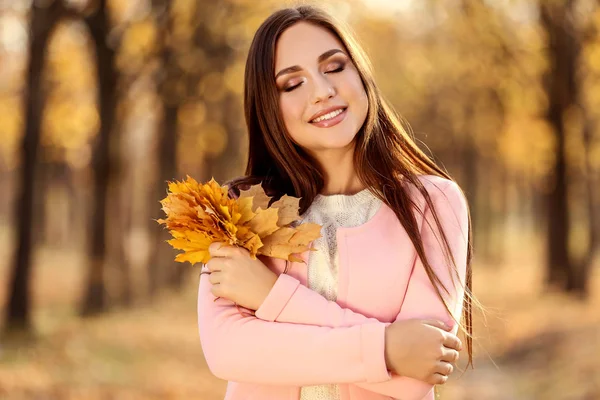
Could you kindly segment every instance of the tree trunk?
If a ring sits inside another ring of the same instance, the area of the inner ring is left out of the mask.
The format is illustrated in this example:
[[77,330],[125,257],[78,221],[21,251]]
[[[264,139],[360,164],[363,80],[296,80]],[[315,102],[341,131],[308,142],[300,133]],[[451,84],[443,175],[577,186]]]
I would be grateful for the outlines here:
[[[46,196],[34,196],[32,207],[32,220],[36,222],[36,229],[32,231],[31,247],[35,248],[46,244],[46,238],[45,234],[47,226],[47,222],[45,209],[46,205]],[[37,158],[35,167],[36,169],[34,173],[35,179],[33,183],[33,193],[47,193],[48,177],[48,162],[41,157]]]
[[125,251],[125,237],[132,229],[133,197],[124,193],[128,183],[124,176],[121,169],[122,165],[119,155],[119,148],[120,140],[115,137],[111,137],[111,146],[115,147],[110,152],[109,162],[111,166],[111,176],[109,182],[107,208],[107,217],[108,219],[106,227],[108,233],[107,244],[107,252],[106,259],[110,261],[111,273],[115,273],[118,277],[118,293],[115,300],[120,305],[127,307],[132,306],[134,301],[133,284],[129,259]]
[[[8,216],[14,211],[11,209],[12,203],[12,199],[13,195],[12,188],[15,186],[11,183],[13,182],[11,169],[0,167],[0,193],[3,193],[3,196],[0,196],[0,220],[8,219]],[[0,164],[3,162],[0,158]]]
[[589,294],[589,280],[592,267],[600,242],[599,222],[600,216],[598,209],[600,205],[596,196],[596,191],[598,184],[597,173],[593,164],[590,153],[593,146],[593,135],[594,127],[585,110],[582,114],[584,121],[583,135],[584,145],[583,158],[584,156],[586,197],[588,220],[588,248],[582,259],[577,265],[576,276],[573,280],[570,290],[577,293],[583,298],[587,298]]
[[[592,119],[586,107],[586,103],[580,91],[578,101],[583,129],[582,133],[583,149],[582,153],[584,172],[583,176],[585,192],[585,201],[587,208],[588,247],[577,266],[576,277],[570,289],[578,294],[585,300],[589,295],[589,280],[593,264],[600,245],[600,214],[599,210],[600,204],[597,189],[600,184],[597,170],[592,159],[592,150],[594,146],[594,134],[597,130],[597,125]],[[598,30],[592,17],[582,24],[580,36],[580,47],[596,44]],[[594,79],[593,73],[588,69],[582,68],[578,75],[578,82],[581,88],[588,79]],[[600,7],[600,0],[596,0],[595,8]]]
[[568,278],[568,271],[572,269],[569,253],[569,235],[570,229],[569,222],[567,174],[567,167],[562,110],[552,105],[549,118],[554,131],[556,143],[555,155],[556,159],[554,164],[551,188],[547,196],[547,206],[548,234],[547,239],[548,283],[556,285],[565,289]]
[[[122,156],[122,150],[123,125],[120,120],[113,122],[109,142],[109,162],[110,168],[106,207],[107,207],[106,217],[107,247],[105,259],[109,261],[107,271],[109,275],[118,277],[113,288],[116,293],[114,303],[126,307],[131,307],[134,302],[134,285],[129,254],[125,251],[130,243],[126,243],[126,239],[132,231],[133,213],[134,203],[137,197],[130,191],[135,187],[131,179],[131,166],[126,166]],[[121,94],[127,91],[126,86],[123,81],[116,80],[120,86],[119,90],[115,87],[114,101],[115,107]]]
[[106,290],[104,276],[106,253],[106,235],[107,199],[109,183],[112,173],[110,150],[110,145],[115,114],[117,74],[114,64],[115,52],[108,45],[107,40],[109,29],[106,0],[100,0],[97,11],[86,19],[95,48],[97,69],[97,85],[99,96],[100,127],[93,158],[94,194],[91,214],[88,274],[86,280],[86,290],[81,311],[82,315],[92,315],[103,311],[107,308]]
[[[164,218],[159,201],[166,196],[167,182],[175,179],[177,172],[176,154],[177,142],[177,108],[168,104],[163,104],[163,121],[159,129],[159,167],[157,173],[156,191],[152,199],[150,208],[155,219]],[[159,225],[152,219],[150,225],[150,230],[153,234],[155,244],[152,249],[151,255],[149,259],[149,297],[155,296],[165,280],[165,277],[176,275],[181,282],[181,272],[182,266],[174,262],[175,252],[165,241],[171,239],[165,227]]]
[[[165,242],[171,238],[168,232],[163,226],[158,225],[155,220],[164,217],[159,201],[166,196],[167,182],[177,178],[177,147],[178,127],[177,120],[179,104],[182,99],[174,98],[168,86],[174,84],[181,75],[176,69],[170,44],[164,42],[159,44],[161,49],[160,55],[162,66],[166,71],[164,79],[157,82],[158,91],[162,100],[162,119],[157,132],[158,140],[158,164],[155,186],[155,193],[150,199],[150,210],[153,219],[149,220],[149,230],[155,244],[151,249],[148,268],[148,294],[151,299],[157,294],[161,286],[174,275],[180,277],[182,266],[174,261],[176,252]],[[170,10],[170,2],[163,0],[152,0],[153,10],[159,29],[163,33],[162,37],[167,37],[166,33],[172,29]],[[159,74],[157,79],[164,75]]]
[[245,167],[242,158],[241,150],[239,144],[244,138],[245,131],[239,128],[243,125],[239,120],[243,114],[243,108],[238,99],[239,98],[230,92],[225,96],[225,100],[222,105],[224,112],[223,124],[226,130],[227,136],[227,143],[225,149],[215,160],[215,177],[220,182],[231,179],[243,174]]
[[44,96],[42,92],[42,73],[44,68],[46,48],[51,34],[61,16],[62,8],[59,2],[54,2],[47,8],[41,8],[33,4],[31,12],[31,34],[29,52],[25,101],[25,132],[21,146],[20,188],[15,203],[17,220],[17,245],[8,293],[7,310],[5,325],[7,330],[32,330],[31,322],[30,285],[34,192],[42,116],[44,104]]
[[556,142],[555,159],[551,181],[550,189],[547,195],[547,213],[548,225],[547,248],[547,283],[566,290],[573,285],[574,271],[569,252],[569,235],[570,229],[568,203],[568,188],[567,175],[568,169],[565,142],[564,114],[574,105],[577,95],[576,68],[580,50],[580,46],[574,33],[573,15],[574,1],[570,0],[561,4],[541,2],[540,7],[542,25],[547,32],[548,40],[548,54],[550,65],[546,83],[546,89],[549,101],[548,116]]

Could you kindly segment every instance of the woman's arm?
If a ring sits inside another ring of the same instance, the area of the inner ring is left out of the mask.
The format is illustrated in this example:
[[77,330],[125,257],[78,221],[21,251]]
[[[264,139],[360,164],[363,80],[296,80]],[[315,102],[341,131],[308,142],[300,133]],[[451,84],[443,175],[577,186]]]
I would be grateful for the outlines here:
[[335,328],[264,321],[252,316],[244,316],[226,299],[215,299],[211,292],[211,283],[204,277],[200,279],[198,299],[198,323],[201,343],[208,366],[212,373],[221,379],[245,382],[272,384],[284,384],[300,386],[333,383],[380,382],[391,379],[386,367],[384,352],[385,330],[386,324],[378,322],[342,328]]
[[[444,254],[442,242],[431,210],[427,208],[424,214],[424,220],[421,227],[421,234],[427,259],[435,273],[449,293],[440,290],[452,315],[449,315],[430,280],[420,259],[417,259],[411,275],[402,308],[396,320],[404,320],[416,318],[431,318],[438,319],[453,327],[451,333],[457,334],[458,326],[455,321],[460,321],[462,311],[467,263],[468,235],[468,210],[466,200],[455,182],[447,181],[446,187],[435,189],[429,191],[457,267],[458,277],[456,277]],[[357,383],[360,387],[389,396],[406,399],[422,399],[434,386],[417,380],[393,375],[391,380],[379,383]]]
[[[421,234],[427,256],[438,277],[449,290],[459,290],[445,300],[451,304],[462,307],[463,290],[466,267],[466,255],[468,224],[466,202],[456,184],[446,180],[446,185],[443,189],[433,188],[431,196],[458,267],[461,281],[458,288],[455,288],[441,246],[437,239],[438,230],[432,215],[431,210],[426,208],[421,226]],[[316,292],[301,284],[297,279],[282,273],[255,315],[259,318],[268,321],[285,322],[334,327],[346,327],[368,322],[378,322],[375,318],[365,316],[328,300]],[[420,260],[417,259],[412,272],[402,310],[398,317],[406,318],[409,313],[420,313],[427,317],[432,317],[431,312],[443,305],[439,300]],[[427,305],[413,308],[413,295],[422,293],[417,299],[417,305],[426,300]],[[438,313],[451,325],[455,324],[446,312]],[[423,276],[427,278],[424,282],[415,280]],[[417,284],[421,286],[421,291],[413,289]],[[460,312],[452,313],[459,318]],[[426,299],[423,294],[427,293]]]
[[337,327],[349,327],[365,323],[371,323],[380,322],[375,318],[369,317],[340,306],[335,301],[330,301],[315,291],[301,284],[299,280],[287,274],[281,274],[260,307],[255,312],[256,317],[266,321],[297,323],[320,326]]
[[[452,275],[443,251],[438,229],[430,209],[426,208],[421,228],[421,234],[427,259],[440,280],[448,290],[449,294],[441,291],[453,316],[448,314],[426,273],[423,263],[418,259],[414,265],[403,304],[397,320],[405,320],[415,318],[437,318],[455,327],[451,331],[455,334],[458,328],[453,319],[460,320],[464,292],[468,235],[468,215],[466,202],[459,188],[454,182],[446,181],[445,186],[439,189],[435,187],[429,191],[458,269],[459,283]],[[257,317],[273,321],[308,324],[333,327],[351,326],[375,321],[376,320],[354,312],[326,299],[287,275],[281,275],[265,301],[256,312]],[[391,380],[379,383],[357,383],[359,387],[394,397],[421,399],[433,386],[417,380],[399,376],[394,374]]]

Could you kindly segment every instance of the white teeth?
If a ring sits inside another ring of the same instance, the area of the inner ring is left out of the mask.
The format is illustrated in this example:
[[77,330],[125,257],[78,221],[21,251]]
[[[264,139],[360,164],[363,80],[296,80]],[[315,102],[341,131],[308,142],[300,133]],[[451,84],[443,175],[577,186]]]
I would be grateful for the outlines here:
[[313,122],[318,122],[331,119],[342,113],[345,110],[341,109],[337,109],[339,110],[336,110],[327,114],[321,116],[311,121]]

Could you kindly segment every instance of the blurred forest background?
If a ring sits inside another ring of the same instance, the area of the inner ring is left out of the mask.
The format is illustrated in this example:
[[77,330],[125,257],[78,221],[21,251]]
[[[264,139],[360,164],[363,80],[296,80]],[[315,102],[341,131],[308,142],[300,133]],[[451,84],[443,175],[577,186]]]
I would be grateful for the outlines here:
[[[158,201],[166,195],[166,181],[190,176],[221,181],[243,173],[246,145],[242,101],[244,63],[252,35],[268,13],[289,3],[271,0],[0,0],[0,399],[223,399],[225,383],[213,377],[206,367],[197,334],[195,301],[199,270],[176,262],[165,231],[153,220],[162,216]],[[469,197],[475,233],[474,292],[488,309],[475,315],[475,369],[455,375],[439,392],[442,400],[495,399],[600,399],[600,105],[600,0],[331,0],[321,4],[351,25],[371,57],[379,85],[418,138],[458,181]]]

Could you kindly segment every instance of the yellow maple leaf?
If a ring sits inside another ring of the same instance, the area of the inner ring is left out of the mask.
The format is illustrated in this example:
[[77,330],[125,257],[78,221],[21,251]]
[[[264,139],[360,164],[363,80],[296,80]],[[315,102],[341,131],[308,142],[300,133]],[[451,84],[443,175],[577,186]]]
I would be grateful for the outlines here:
[[167,218],[156,220],[160,224],[165,225],[174,239],[167,241],[173,248],[184,251],[175,257],[177,262],[206,263],[211,259],[207,248],[214,242],[221,242],[246,248],[252,257],[263,255],[294,261],[301,261],[296,254],[309,250],[309,244],[320,236],[320,226],[316,224],[301,224],[291,227],[292,223],[299,221],[299,198],[284,195],[270,206],[271,197],[267,196],[261,185],[255,185],[246,190],[242,190],[239,199],[231,198],[227,187],[220,185],[213,179],[203,185],[187,175],[185,182],[168,182],[168,196],[160,201]]
[[263,239],[263,246],[259,252],[262,255],[299,262],[304,261],[294,255],[309,250],[310,243],[320,237],[321,226],[313,223],[304,223],[295,228],[283,227],[267,237]]
[[212,242],[212,240],[209,236],[202,232],[196,231],[186,231],[172,233],[175,238],[168,241],[168,242],[173,248],[184,251],[184,253],[178,254],[175,261],[183,262],[188,261],[193,264],[198,263],[206,263],[210,259],[210,255],[208,251],[208,248]]
[[279,216],[278,225],[281,227],[288,225],[293,222],[299,221],[300,217],[298,213],[299,207],[299,203],[300,199],[286,195],[283,195],[281,198],[273,203],[272,206],[279,209]]
[[252,198],[252,211],[255,212],[258,208],[267,209],[270,201],[271,197],[267,196],[264,190],[260,184],[251,186],[248,190],[240,190],[240,198],[244,198],[248,197]]
[[241,225],[245,224],[251,220],[254,216],[254,212],[252,210],[253,198],[244,197],[244,198],[241,197],[237,199],[238,206],[238,210],[240,217],[238,221],[233,223],[237,223]]
[[249,222],[250,229],[261,237],[266,237],[274,232],[279,229],[277,224],[278,220],[278,209],[274,208],[268,208],[264,210],[262,208],[258,208],[255,215]]

